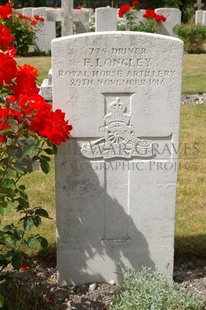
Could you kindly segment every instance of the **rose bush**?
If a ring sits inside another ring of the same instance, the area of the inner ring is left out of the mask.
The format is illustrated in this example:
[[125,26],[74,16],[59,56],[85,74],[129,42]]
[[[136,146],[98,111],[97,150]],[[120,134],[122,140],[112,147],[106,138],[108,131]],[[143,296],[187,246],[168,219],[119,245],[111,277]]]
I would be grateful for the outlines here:
[[15,39],[8,28],[1,24],[0,31],[0,207],[1,223],[3,216],[7,216],[12,209],[18,213],[18,222],[9,224],[0,229],[0,269],[3,270],[10,262],[14,268],[19,270],[25,262],[25,258],[24,254],[20,252],[20,245],[31,247],[37,241],[44,247],[48,245],[46,239],[38,234],[34,234],[28,233],[34,225],[38,227],[41,223],[43,217],[49,218],[47,211],[38,206],[31,208],[25,186],[21,185],[20,181],[24,175],[33,171],[35,162],[39,162],[41,168],[44,173],[48,173],[49,169],[50,155],[55,154],[57,146],[68,139],[72,127],[65,119],[65,114],[60,110],[52,111],[51,104],[46,102],[39,94],[39,89],[36,84],[37,76],[37,69],[27,64],[18,66],[14,58],[15,50],[13,43]]
[[18,13],[12,8],[12,3],[8,1],[5,5],[1,5],[0,8],[0,26],[4,25],[5,26],[9,29],[12,35],[15,39],[13,43],[16,48],[18,55],[25,55],[28,53],[29,47],[30,46],[34,44],[34,39],[36,38],[36,34],[39,29],[44,21],[45,20],[37,15],[33,17],[28,16]]
[[153,33],[158,32],[160,26],[160,22],[165,22],[166,18],[162,15],[157,14],[156,15],[155,10],[150,9],[146,9],[145,14],[144,12],[143,16],[145,19],[145,21],[140,21],[138,22],[137,12],[139,11],[139,2],[136,0],[134,0],[131,7],[129,4],[124,4],[119,8],[118,15],[120,19],[124,19],[122,20],[123,21],[118,23],[118,30],[122,30],[122,31],[126,30],[133,31],[141,31]]
[[[131,5],[127,3],[126,3],[121,6],[120,7],[118,11],[117,30],[122,31],[137,31],[154,33],[159,31],[160,25],[161,22],[165,22],[166,18],[162,15],[157,14],[156,15],[155,10],[147,9],[143,15],[143,16],[145,20],[143,21],[138,21],[138,17],[137,14],[139,10],[139,1],[135,0],[134,0]],[[90,19],[90,31],[95,31],[95,15],[93,15]]]

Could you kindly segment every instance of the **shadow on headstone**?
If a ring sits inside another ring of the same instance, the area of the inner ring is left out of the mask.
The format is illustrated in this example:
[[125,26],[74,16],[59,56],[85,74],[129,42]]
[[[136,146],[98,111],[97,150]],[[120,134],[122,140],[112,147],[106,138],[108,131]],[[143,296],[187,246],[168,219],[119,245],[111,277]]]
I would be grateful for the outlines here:
[[[61,191],[64,192],[61,200],[61,193],[57,198],[59,205],[57,212],[58,245],[57,256],[59,279],[60,283],[64,285],[64,282],[78,284],[89,282],[103,282],[117,278],[117,282],[121,282],[122,278],[122,271],[125,267],[130,266],[139,271],[144,266],[148,266],[154,269],[156,264],[151,260],[147,242],[143,234],[138,230],[129,214],[118,201],[111,196],[107,194],[107,183],[104,163],[100,161],[92,162],[82,157],[81,161],[76,155],[71,155],[72,149],[77,151],[79,147],[74,139],[61,146],[60,157],[56,167],[57,176],[58,180],[62,174],[61,187]],[[68,173],[63,175],[61,171],[67,171]],[[103,270],[97,274],[96,270]],[[98,175],[96,174],[95,169],[98,169]],[[110,173],[118,172],[114,170]],[[107,278],[103,276],[105,273]]]

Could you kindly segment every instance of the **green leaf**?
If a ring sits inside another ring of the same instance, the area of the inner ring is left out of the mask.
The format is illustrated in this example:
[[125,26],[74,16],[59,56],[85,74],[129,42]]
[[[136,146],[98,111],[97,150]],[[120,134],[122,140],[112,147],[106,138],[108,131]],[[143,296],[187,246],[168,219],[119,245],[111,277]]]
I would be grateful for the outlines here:
[[18,221],[21,223],[23,223],[23,226],[26,231],[30,231],[32,226],[34,225],[34,222],[32,217],[30,216],[26,216],[22,218]]
[[3,230],[4,232],[13,230],[13,225],[8,225],[4,226]]
[[31,236],[30,236],[26,242],[27,246],[30,248],[34,245],[35,241],[35,238]]
[[21,254],[19,253],[14,253],[12,257],[12,265],[15,270],[19,270],[23,264],[23,258]]
[[26,188],[24,185],[20,185],[19,188],[19,189],[24,191]]
[[13,208],[17,208],[19,204],[20,203],[16,200],[12,200],[14,201],[9,201],[9,205]]
[[19,148],[18,148],[15,154],[17,158],[17,159],[21,159],[24,155],[23,150],[22,150]]
[[13,196],[11,195],[15,192],[11,191],[11,188],[2,188],[1,186],[0,191],[0,196],[4,196],[7,195],[8,197]]
[[0,266],[2,266],[6,267],[8,264],[8,262],[6,258],[3,254],[0,254]]
[[42,217],[49,218],[49,214],[48,213],[45,209],[39,208],[35,210],[35,215],[41,216]]
[[7,215],[8,211],[7,206],[6,208],[7,203],[5,201],[3,205],[2,204],[0,201],[0,214],[3,216]]
[[47,148],[43,150],[45,151],[44,152],[49,155],[55,154],[54,153],[52,148]]
[[57,146],[53,144],[53,154],[56,155],[57,153]]
[[37,227],[40,225],[42,221],[41,222],[41,217],[39,216],[34,216],[32,217],[34,225]]
[[42,170],[45,174],[49,174],[48,173],[50,169],[49,163],[47,161],[40,159],[40,165]]
[[19,239],[20,241],[23,235],[23,231],[18,229],[15,229],[14,231],[14,235],[15,239],[19,241]]
[[6,175],[6,177],[3,181],[2,183],[1,181],[1,187],[10,189],[15,190],[16,188],[14,180],[10,177],[12,176],[7,175],[9,176]]
[[41,159],[49,162],[50,160],[51,162],[51,158],[47,156],[43,155],[42,154]]
[[0,294],[0,308],[3,308],[4,304],[4,298],[2,294]]
[[40,235],[37,239],[40,244],[43,248],[47,248],[48,247],[48,243],[47,239],[41,236]]

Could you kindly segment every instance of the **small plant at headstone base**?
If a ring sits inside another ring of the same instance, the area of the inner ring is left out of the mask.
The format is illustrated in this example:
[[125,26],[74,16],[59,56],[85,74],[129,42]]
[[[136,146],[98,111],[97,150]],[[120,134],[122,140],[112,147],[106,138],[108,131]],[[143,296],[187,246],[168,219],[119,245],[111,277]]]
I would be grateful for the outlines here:
[[[57,302],[53,298],[44,296],[47,294],[41,290],[40,286],[36,283],[29,285],[21,280],[21,277],[17,278],[11,277],[10,281],[7,281],[1,284],[1,290],[2,296],[5,296],[5,298],[2,298],[2,303],[0,297],[0,309],[3,310],[41,310],[53,310],[58,309]],[[48,294],[49,297],[53,295]]]
[[[18,66],[14,58],[15,48],[13,45],[14,38],[11,34],[10,30],[1,24],[1,31],[4,35],[0,35],[0,204],[1,226],[4,217],[8,223],[10,213],[16,211],[18,219],[17,223],[9,223],[0,230],[0,271],[2,271],[9,265],[18,270],[28,265],[26,256],[21,251],[22,246],[30,248],[37,242],[43,247],[47,247],[47,240],[39,234],[35,234],[31,231],[33,227],[38,227],[42,222],[42,218],[49,218],[48,212],[40,206],[30,207],[29,198],[26,192],[26,188],[20,182],[23,176],[34,171],[34,164],[38,162],[43,172],[47,174],[50,168],[51,155],[56,153],[57,146],[69,139],[69,134],[72,128],[65,119],[65,114],[60,110],[52,111],[52,105],[48,103],[38,94],[39,90],[36,84],[37,76],[37,69],[29,65]],[[2,297],[0,294],[0,302]]]
[[17,51],[18,55],[23,56],[24,56],[28,53],[29,49],[29,47],[33,45],[35,40],[37,31],[39,31],[39,30],[41,26],[45,19],[36,15],[33,17],[27,16],[16,12],[12,8],[12,4],[11,2],[7,2],[7,4],[0,6],[0,26],[3,25],[10,29],[11,33],[15,39],[13,43]]
[[186,52],[191,53],[200,53],[205,52],[204,44],[206,43],[206,26],[191,24],[182,24],[174,28],[174,32],[178,35],[178,37],[184,41],[184,48]]
[[152,309],[165,310],[199,310],[203,309],[203,302],[200,297],[193,297],[177,284],[175,283],[169,283],[167,279],[160,273],[156,271],[153,271],[149,268],[143,267],[141,272],[136,272],[132,269],[126,269],[123,273],[124,280],[120,289],[117,293],[111,306],[110,305],[110,310],[148,310]]

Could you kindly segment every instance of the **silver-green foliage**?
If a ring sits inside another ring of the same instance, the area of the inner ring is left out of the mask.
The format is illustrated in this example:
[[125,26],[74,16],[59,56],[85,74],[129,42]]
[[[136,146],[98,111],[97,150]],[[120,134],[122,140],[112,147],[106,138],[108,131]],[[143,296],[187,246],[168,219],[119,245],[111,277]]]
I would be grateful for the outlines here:
[[141,272],[136,273],[132,270],[127,270],[125,273],[124,280],[122,286],[120,290],[117,294],[113,303],[110,308],[112,310],[199,310],[203,309],[203,302],[200,298],[191,296],[182,288],[177,284],[173,283],[169,283],[165,277],[161,274],[157,272],[152,271],[148,268],[143,268]]

